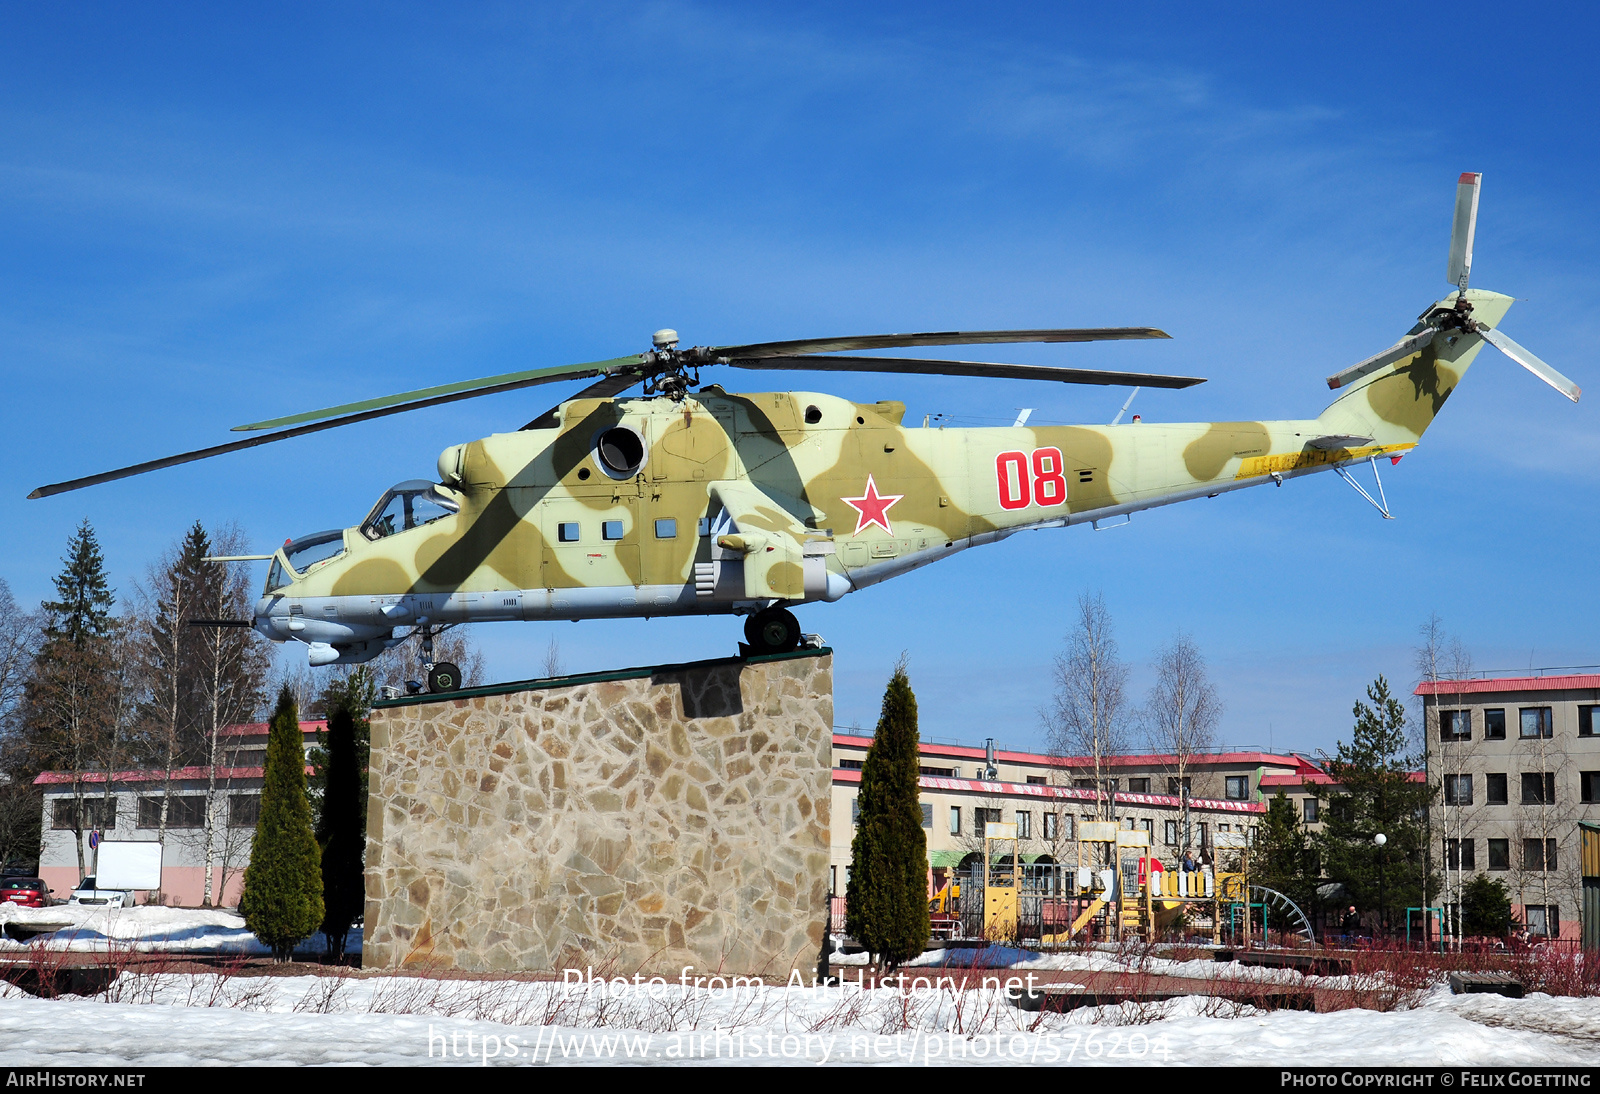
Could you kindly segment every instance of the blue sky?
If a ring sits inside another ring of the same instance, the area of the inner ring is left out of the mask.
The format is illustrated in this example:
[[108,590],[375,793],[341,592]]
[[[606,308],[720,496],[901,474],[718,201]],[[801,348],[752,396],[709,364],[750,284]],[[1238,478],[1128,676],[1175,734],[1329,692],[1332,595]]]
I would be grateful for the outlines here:
[[[838,651],[837,721],[874,723],[895,658],[907,651],[926,735],[1041,744],[1037,713],[1077,596],[1102,590],[1142,691],[1151,653],[1179,629],[1207,653],[1226,707],[1222,736],[1230,744],[1333,749],[1353,702],[1380,672],[1409,685],[1417,627],[1435,611],[1484,669],[1600,663],[1591,545],[1597,541],[1595,12],[1579,5],[1354,5],[1313,15],[1287,5],[20,5],[0,9],[0,572],[24,603],[47,595],[68,535],[83,517],[95,524],[121,593],[193,521],[238,523],[261,550],[291,535],[354,522],[393,481],[430,474],[442,448],[516,426],[567,392],[549,388],[440,407],[43,501],[23,501],[36,485],[224,440],[228,426],[343,400],[643,348],[662,325],[699,344],[908,329],[1158,325],[1173,342],[1017,348],[1012,359],[1210,376],[1189,392],[1142,392],[1134,405],[1150,421],[1306,416],[1328,401],[1323,378],[1388,344],[1445,288],[1454,178],[1465,169],[1485,172],[1473,282],[1519,298],[1505,329],[1596,393],[1575,408],[1508,361],[1483,356],[1417,452],[1385,478],[1396,521],[1384,521],[1332,475],[1139,515],[1128,528],[1016,536],[831,605],[801,610]],[[571,671],[731,653],[737,627],[727,619],[494,625],[478,629],[492,675],[530,676],[553,633]],[[1125,394],[931,378],[719,377],[733,390],[815,388],[969,421],[1109,421]]]

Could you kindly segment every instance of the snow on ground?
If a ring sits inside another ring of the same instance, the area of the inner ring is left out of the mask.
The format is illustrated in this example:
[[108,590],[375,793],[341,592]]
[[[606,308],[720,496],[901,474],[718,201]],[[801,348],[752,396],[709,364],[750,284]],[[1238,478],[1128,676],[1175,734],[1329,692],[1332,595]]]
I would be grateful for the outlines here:
[[[149,905],[123,909],[67,904],[35,909],[0,902],[0,934],[8,923],[31,929],[59,926],[57,930],[21,941],[0,937],[0,957],[42,950],[100,953],[119,951],[263,955],[271,953],[245,926],[243,918],[234,912],[218,909],[173,908]],[[325,942],[319,933],[304,941],[296,952],[322,953]],[[354,930],[347,941],[351,953],[361,952],[361,934]]]
[[[1301,984],[1315,981],[1324,986],[1345,986],[1326,977],[1310,978],[1296,970],[1247,966],[1236,961],[1220,962],[1211,957],[1183,960],[1156,957],[1131,949],[1089,949],[1047,953],[1003,946],[990,946],[981,948],[956,948],[927,951],[906,964],[905,968],[926,969],[970,968],[1004,976],[1023,975],[1030,971],[1130,972],[1198,979],[1230,979],[1266,984]],[[830,964],[847,968],[868,965],[868,954],[843,954],[836,952],[830,958]]]
[[1457,997],[1440,988],[1410,1011],[1262,1012],[1196,996],[1148,1007],[1102,1007],[1044,1016],[1017,1011],[991,994],[946,991],[906,997],[890,989],[743,987],[697,991],[674,980],[610,991],[545,982],[368,975],[279,977],[125,974],[102,999],[38,1000],[0,986],[0,1064],[30,1066],[184,1066],[208,1064],[352,1064],[799,1063],[952,1064],[1447,1065],[1454,1066],[1591,1064],[1600,1058],[1600,999]]

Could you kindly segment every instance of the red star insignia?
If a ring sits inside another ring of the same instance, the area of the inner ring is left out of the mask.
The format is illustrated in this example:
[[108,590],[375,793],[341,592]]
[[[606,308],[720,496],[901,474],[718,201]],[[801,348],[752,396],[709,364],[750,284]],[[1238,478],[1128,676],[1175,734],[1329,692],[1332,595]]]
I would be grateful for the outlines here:
[[852,498],[841,498],[844,502],[857,510],[859,515],[854,534],[860,534],[864,528],[874,524],[878,525],[892,536],[893,531],[887,517],[887,510],[904,497],[904,495],[879,495],[873,477],[869,474],[864,496]]

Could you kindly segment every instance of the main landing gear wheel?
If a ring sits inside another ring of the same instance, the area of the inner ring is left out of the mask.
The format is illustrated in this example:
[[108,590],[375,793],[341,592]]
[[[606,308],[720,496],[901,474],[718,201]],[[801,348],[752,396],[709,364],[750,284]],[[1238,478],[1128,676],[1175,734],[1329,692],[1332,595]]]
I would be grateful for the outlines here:
[[431,693],[439,693],[457,690],[461,685],[461,675],[458,667],[450,663],[441,662],[435,664],[428,670],[427,677],[428,688]]
[[797,648],[801,637],[800,626],[795,616],[784,608],[768,608],[749,617],[745,624],[745,637],[753,653],[762,654],[786,652]]

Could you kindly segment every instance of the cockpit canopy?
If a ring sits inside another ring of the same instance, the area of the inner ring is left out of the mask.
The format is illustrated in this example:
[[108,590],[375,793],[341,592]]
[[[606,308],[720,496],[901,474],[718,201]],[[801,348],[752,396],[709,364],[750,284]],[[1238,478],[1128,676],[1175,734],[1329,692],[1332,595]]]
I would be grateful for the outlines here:
[[361,525],[360,531],[369,539],[374,541],[458,513],[459,503],[447,493],[445,488],[426,480],[408,480],[390,488]]
[[345,550],[343,529],[333,529],[303,536],[288,543],[281,549],[281,557],[275,559],[268,575],[267,591],[287,586],[313,566],[341,554]]

